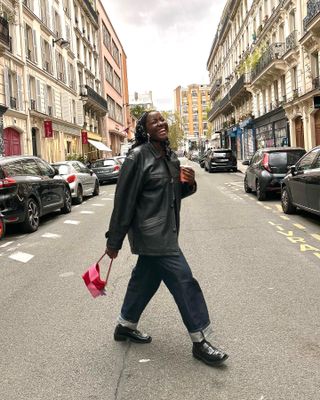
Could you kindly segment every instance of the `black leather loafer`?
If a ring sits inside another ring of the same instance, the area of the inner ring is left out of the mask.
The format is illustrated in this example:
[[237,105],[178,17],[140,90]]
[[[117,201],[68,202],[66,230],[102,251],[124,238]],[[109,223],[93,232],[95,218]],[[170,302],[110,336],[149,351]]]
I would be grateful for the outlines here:
[[193,355],[194,357],[211,366],[218,366],[222,364],[228,357],[228,355],[227,354],[211,345],[209,341],[204,340],[201,342],[197,343],[193,343]]
[[131,329],[118,324],[115,329],[114,336],[114,340],[117,341],[124,341],[128,340],[132,342],[143,344],[149,343],[152,341],[152,337],[148,335],[137,330]]

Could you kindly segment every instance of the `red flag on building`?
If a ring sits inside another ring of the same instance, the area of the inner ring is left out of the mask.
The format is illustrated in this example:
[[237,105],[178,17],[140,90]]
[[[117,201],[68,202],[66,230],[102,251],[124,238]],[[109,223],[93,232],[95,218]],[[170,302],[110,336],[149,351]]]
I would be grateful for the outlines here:
[[53,130],[52,121],[44,121],[44,126],[45,138],[53,138]]
[[82,138],[82,144],[88,144],[88,136],[87,131],[83,131],[81,132]]

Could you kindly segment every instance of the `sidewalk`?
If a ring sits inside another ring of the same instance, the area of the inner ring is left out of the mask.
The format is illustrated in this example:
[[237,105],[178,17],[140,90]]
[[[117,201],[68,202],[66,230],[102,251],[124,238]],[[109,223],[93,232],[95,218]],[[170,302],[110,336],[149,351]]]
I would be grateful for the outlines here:
[[244,174],[246,172],[247,166],[242,165],[242,161],[244,160],[237,160],[237,165],[238,171]]

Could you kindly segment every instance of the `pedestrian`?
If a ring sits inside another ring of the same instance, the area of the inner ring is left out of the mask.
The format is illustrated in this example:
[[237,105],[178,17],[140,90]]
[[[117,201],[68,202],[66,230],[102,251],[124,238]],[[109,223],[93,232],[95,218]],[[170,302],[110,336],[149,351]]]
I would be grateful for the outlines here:
[[201,288],[194,277],[178,243],[179,224],[181,199],[195,193],[197,188],[194,171],[190,168],[183,169],[185,183],[180,180],[180,163],[175,153],[171,150],[168,138],[168,123],[158,111],[149,111],[144,113],[137,123],[135,134],[135,142],[122,167],[118,181],[113,210],[107,234],[107,247],[106,251],[110,258],[116,258],[127,232],[132,253],[138,255],[137,263],[132,273],[114,334],[114,340],[119,341],[129,340],[138,343],[151,343],[152,337],[140,332],[137,328],[141,314],[163,281],[173,296],[193,343],[193,355],[207,364],[214,366],[219,365],[228,358],[227,354],[213,346],[208,340],[212,331],[207,308]]

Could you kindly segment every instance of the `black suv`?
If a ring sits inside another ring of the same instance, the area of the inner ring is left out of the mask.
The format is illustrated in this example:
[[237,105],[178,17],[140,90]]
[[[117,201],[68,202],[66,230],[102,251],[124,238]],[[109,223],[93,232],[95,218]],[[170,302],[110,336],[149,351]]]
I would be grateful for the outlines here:
[[251,191],[255,191],[259,201],[265,200],[267,196],[267,192],[275,191],[280,192],[281,188],[281,182],[287,173],[289,167],[293,165],[306,153],[305,149],[296,147],[281,147],[277,148],[267,148],[259,149],[254,155],[250,161],[244,161],[242,165],[248,165],[244,179],[244,189],[246,193],[250,193]]
[[282,182],[281,189],[281,200],[283,211],[288,214],[294,213],[297,207],[318,215],[320,215],[320,146],[317,146],[301,158],[296,164],[291,167],[289,172]]
[[62,213],[67,213],[71,212],[71,193],[67,182],[60,177],[57,170],[40,158],[31,156],[12,156],[0,158],[0,213],[3,213],[5,224],[15,223],[19,223],[25,232],[33,232],[37,230],[40,222],[40,217],[55,210],[60,209]]
[[231,149],[211,149],[206,155],[204,159],[204,169],[209,172],[216,170],[231,170],[237,173],[237,160]]

